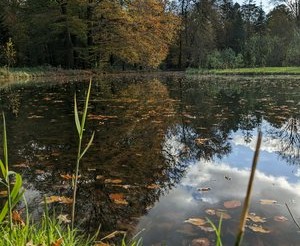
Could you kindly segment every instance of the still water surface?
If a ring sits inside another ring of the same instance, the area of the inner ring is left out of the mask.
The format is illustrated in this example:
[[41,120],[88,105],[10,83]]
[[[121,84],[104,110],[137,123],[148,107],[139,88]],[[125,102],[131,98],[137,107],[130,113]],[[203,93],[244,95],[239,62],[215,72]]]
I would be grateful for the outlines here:
[[[247,222],[244,245],[299,245],[300,235],[285,205],[289,206],[296,220],[300,221],[300,78],[256,78],[186,77],[180,76],[136,76],[99,78],[94,80],[85,135],[87,140],[94,130],[96,135],[92,146],[82,161],[79,183],[77,221],[88,230],[95,230],[101,223],[103,235],[118,230],[128,230],[131,235],[138,233],[143,239],[144,245],[202,245],[195,242],[208,241],[214,246],[215,236],[208,224],[197,226],[189,222],[191,218],[210,219],[217,225],[221,213],[223,217],[222,233],[224,245],[233,245],[242,207],[229,208],[225,202],[233,200],[243,202],[259,128],[263,133],[263,139],[250,210],[253,216]],[[0,87],[0,110],[4,111],[7,117],[10,161],[14,168],[23,175],[26,185],[26,196],[33,214],[39,214],[42,209],[39,205],[45,196],[71,197],[72,193],[70,176],[73,172],[77,148],[73,112],[73,99],[75,91],[82,107],[88,82],[71,82],[66,83],[46,82],[8,85]],[[56,213],[67,213],[71,210],[68,205],[53,203]]]

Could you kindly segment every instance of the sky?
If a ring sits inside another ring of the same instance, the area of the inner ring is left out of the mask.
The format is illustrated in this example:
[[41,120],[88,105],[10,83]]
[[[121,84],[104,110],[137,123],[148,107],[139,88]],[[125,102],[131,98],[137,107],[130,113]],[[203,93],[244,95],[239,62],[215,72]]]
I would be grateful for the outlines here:
[[[271,3],[271,0],[262,0],[262,3],[264,11],[267,13],[271,10],[273,9],[274,5],[275,4]],[[237,2],[241,5],[246,1],[244,0],[238,0],[235,2]],[[254,0],[254,2],[258,5],[260,5],[260,0]]]

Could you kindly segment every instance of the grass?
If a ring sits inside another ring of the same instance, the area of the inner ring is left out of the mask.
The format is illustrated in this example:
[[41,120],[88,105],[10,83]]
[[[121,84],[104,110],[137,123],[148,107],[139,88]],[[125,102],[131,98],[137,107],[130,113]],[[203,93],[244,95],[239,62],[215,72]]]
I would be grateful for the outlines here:
[[192,68],[186,70],[187,74],[205,74],[226,75],[300,75],[300,67],[256,67],[254,68],[245,68],[225,69],[194,69]]
[[89,76],[93,73],[92,72],[88,70],[76,70],[68,69],[70,70],[46,66],[40,66],[36,67],[31,67],[13,68],[9,68],[9,70],[5,67],[0,67],[0,80],[16,80],[18,79],[27,80],[35,78],[45,77],[49,77],[54,78],[58,77],[81,76]]
[[71,246],[83,246],[94,245],[95,237],[86,237],[76,229],[72,230],[67,226],[57,220],[58,219],[47,217],[45,214],[39,224],[27,224],[23,225],[19,224],[15,224],[12,228],[7,224],[4,223],[0,224],[0,233],[1,237],[0,242],[0,246],[21,246],[48,245],[54,246],[58,245]]

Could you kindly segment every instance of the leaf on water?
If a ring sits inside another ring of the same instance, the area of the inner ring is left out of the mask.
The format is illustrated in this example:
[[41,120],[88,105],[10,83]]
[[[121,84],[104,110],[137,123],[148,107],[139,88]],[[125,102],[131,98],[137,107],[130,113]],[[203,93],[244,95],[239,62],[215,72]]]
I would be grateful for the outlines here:
[[265,233],[270,233],[271,231],[265,228],[264,228],[260,225],[252,224],[254,225],[247,226],[248,228],[254,232]]
[[207,232],[214,232],[214,229],[212,227],[208,226],[198,226],[202,231]]
[[160,186],[156,184],[151,184],[146,187],[149,189],[156,189],[160,188]]
[[104,176],[102,175],[97,175],[96,178],[98,180],[100,180],[104,178]]
[[112,193],[114,194],[110,194],[109,196],[112,201],[116,204],[124,205],[128,205],[128,203],[125,199],[124,194],[120,193]]
[[239,207],[241,206],[241,202],[237,200],[232,200],[230,201],[225,201],[224,203],[224,207],[228,209]]
[[35,119],[44,118],[44,116],[35,115],[32,115],[27,117],[29,119]]
[[213,209],[206,209],[205,212],[206,213],[209,215],[215,215],[216,213],[217,212]]
[[216,213],[215,213],[217,217],[221,218],[222,216],[222,219],[231,219],[232,217],[225,211],[216,211]]
[[54,242],[51,243],[51,246],[61,246],[63,241],[63,238],[60,238]]
[[190,218],[188,219],[183,222],[188,223],[189,223],[193,225],[198,226],[198,227],[201,226],[205,225],[207,222],[205,219],[199,218]]
[[[60,174],[61,177],[66,180],[75,179],[75,175],[73,174],[74,175],[66,174]],[[78,178],[81,178],[81,175],[78,175]]]
[[277,201],[275,200],[261,199],[260,200],[260,204],[265,205],[272,205],[277,203]]
[[193,240],[192,241],[192,246],[209,246],[210,244],[209,239],[207,238],[198,238]]
[[25,163],[20,163],[22,164],[17,164],[13,165],[13,167],[22,168],[28,168],[29,166],[29,165]]
[[122,180],[120,179],[106,179],[105,178],[104,183],[119,184],[122,183]]
[[209,187],[204,187],[202,188],[198,188],[198,191],[205,192],[209,191],[212,189]]
[[254,213],[249,213],[247,217],[247,220],[250,220],[254,222],[255,223],[262,223],[266,222],[266,218],[261,218],[263,217],[258,216]]
[[[64,204],[70,204],[74,201],[72,200],[74,199],[62,196],[49,196],[51,197],[46,197],[46,203],[48,204],[56,202]],[[43,201],[42,203],[44,203]]]
[[280,222],[284,222],[289,220],[284,216],[274,216],[274,221]]
[[70,221],[72,220],[68,219],[68,214],[60,214],[57,218],[60,223],[62,222],[67,224],[70,223],[72,222]]
[[202,145],[210,139],[208,138],[196,138],[195,141],[196,144],[201,145]]
[[16,210],[15,209],[12,213],[12,220],[14,224],[17,224],[23,226],[21,227],[25,226],[25,223],[21,217],[21,214]]

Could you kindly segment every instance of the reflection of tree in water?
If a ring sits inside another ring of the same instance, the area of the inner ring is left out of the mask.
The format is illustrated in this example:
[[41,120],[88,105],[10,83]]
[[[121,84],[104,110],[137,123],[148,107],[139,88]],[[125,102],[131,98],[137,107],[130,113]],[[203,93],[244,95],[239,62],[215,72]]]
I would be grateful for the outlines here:
[[274,129],[270,134],[272,137],[279,140],[279,155],[290,164],[300,165],[300,120],[296,118],[289,118],[281,128],[274,128]]

